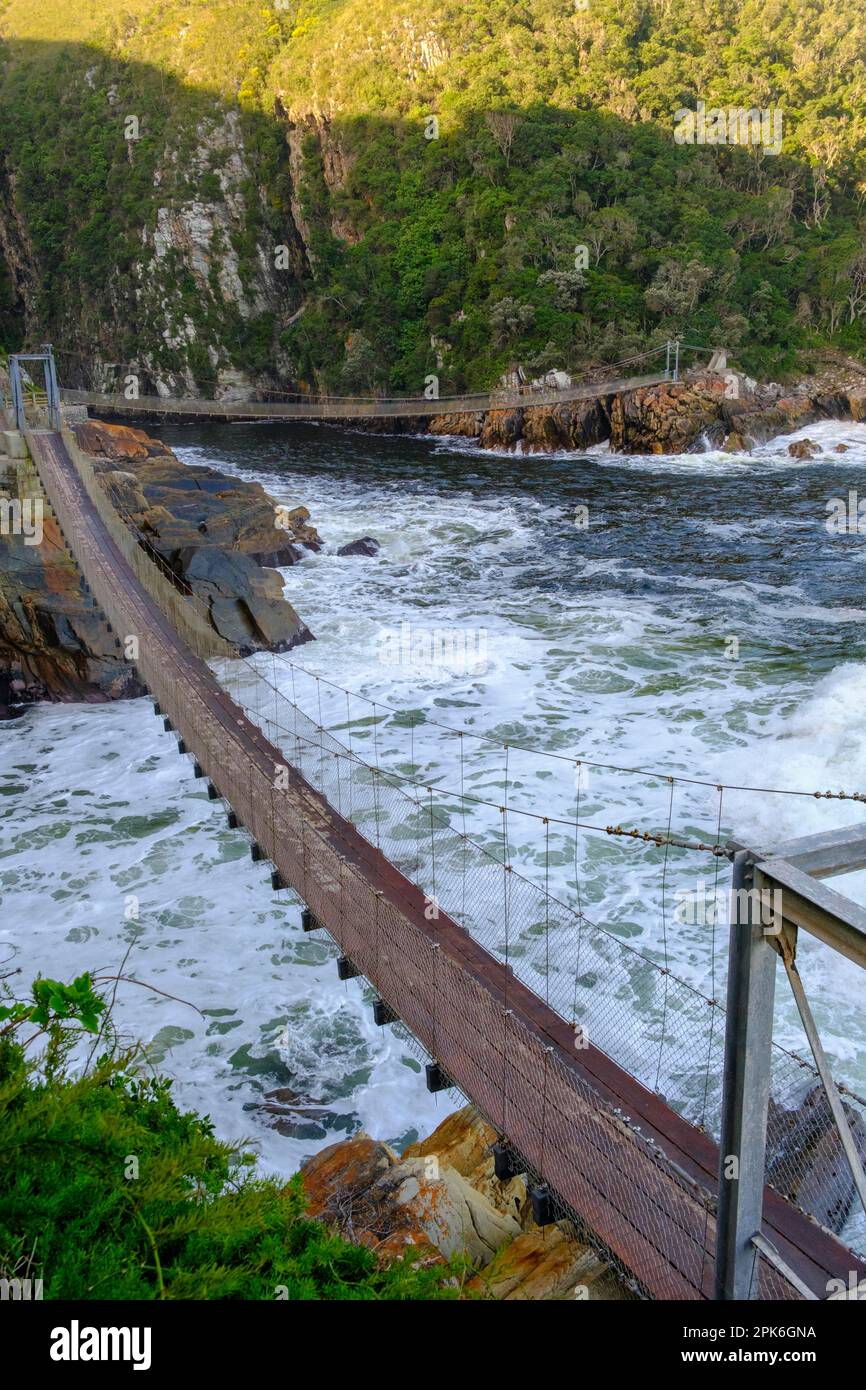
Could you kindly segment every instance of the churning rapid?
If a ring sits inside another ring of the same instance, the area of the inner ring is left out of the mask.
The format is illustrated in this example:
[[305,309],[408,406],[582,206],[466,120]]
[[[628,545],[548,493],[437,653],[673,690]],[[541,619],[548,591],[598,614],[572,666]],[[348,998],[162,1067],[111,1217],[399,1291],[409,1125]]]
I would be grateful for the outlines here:
[[[579,892],[590,916],[714,998],[723,998],[726,927],[679,911],[689,896],[713,891],[714,861],[683,850],[662,865],[658,850],[611,840],[603,826],[633,826],[709,843],[732,836],[756,846],[858,820],[859,804],[735,788],[862,791],[866,786],[863,537],[826,526],[831,502],[866,489],[866,425],[830,423],[808,427],[820,455],[808,463],[789,458],[787,437],[744,457],[715,453],[668,458],[503,456],[433,440],[347,435],[324,428],[176,427],[162,434],[186,463],[205,463],[261,481],[278,503],[307,505],[327,547],[285,571],[286,594],[319,639],[284,658],[259,658],[288,690],[294,664],[354,693],[346,721],[387,766],[448,789],[466,780],[479,802],[466,830],[490,845],[498,832],[494,809],[506,789],[511,804],[560,821],[577,818],[602,826],[573,844],[562,824],[545,847],[536,820],[511,816],[509,854],[528,878],[549,880],[563,901]],[[123,1031],[148,1043],[155,1064],[176,1078],[177,1100],[211,1115],[222,1137],[251,1137],[268,1169],[292,1173],[303,1156],[360,1126],[399,1145],[437,1122],[437,1101],[425,1091],[419,1060],[399,1031],[375,1028],[361,983],[338,984],[331,947],[300,929],[300,907],[287,892],[275,896],[240,832],[230,830],[145,700],[114,705],[36,707],[2,729],[4,816],[0,884],[6,967],[65,978],[86,969],[116,970],[130,949],[125,970],[163,993],[121,984],[116,1016]],[[866,1040],[854,967],[805,941],[800,963],[821,1033],[841,1078],[866,1092]],[[804,1043],[780,978],[777,1039],[799,1050]],[[376,557],[337,557],[337,546],[366,534],[382,542]],[[494,742],[465,751],[434,723],[491,735]],[[325,719],[337,728],[346,696],[324,686]],[[866,874],[837,879],[833,886],[863,900]],[[506,743],[559,752],[558,760],[504,752]],[[298,703],[311,700],[315,684],[296,672]]]

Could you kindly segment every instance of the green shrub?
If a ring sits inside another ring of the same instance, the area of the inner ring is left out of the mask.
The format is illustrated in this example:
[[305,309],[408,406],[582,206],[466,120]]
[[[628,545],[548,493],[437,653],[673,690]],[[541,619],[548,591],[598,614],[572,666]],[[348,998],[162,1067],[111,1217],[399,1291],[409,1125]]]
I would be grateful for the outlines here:
[[[406,1300],[452,1298],[458,1294],[440,1270],[419,1270],[408,1258],[381,1269],[371,1250],[347,1242],[304,1214],[304,1199],[299,1175],[286,1186],[256,1177],[251,1155],[216,1138],[209,1119],[178,1109],[171,1096],[171,1080],[148,1074],[140,1051],[119,1053],[105,1005],[88,974],[69,985],[38,979],[30,1001],[11,1002],[0,1013],[0,1277],[42,1278],[45,1299],[177,1299]],[[91,1065],[74,1072],[69,1053],[92,1035],[96,1046],[108,1048]]]

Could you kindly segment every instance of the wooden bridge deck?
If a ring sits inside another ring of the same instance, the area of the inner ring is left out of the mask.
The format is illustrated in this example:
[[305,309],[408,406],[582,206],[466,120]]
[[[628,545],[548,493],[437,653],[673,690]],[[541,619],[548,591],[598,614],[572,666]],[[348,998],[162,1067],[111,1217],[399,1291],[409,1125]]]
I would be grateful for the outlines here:
[[122,394],[105,394],[65,389],[61,393],[62,403],[82,405],[110,414],[177,416],[183,418],[249,419],[354,420],[373,418],[422,418],[503,409],[551,406],[596,398],[661,383],[668,379],[663,372],[651,375],[585,383],[560,390],[532,392],[502,391],[432,399],[417,397],[387,399],[323,397],[273,401],[234,401],[168,398],[157,396],[142,396],[131,400]]
[[[67,541],[96,598],[121,638],[130,633],[139,637],[138,670],[178,734],[285,881],[294,887],[339,946],[455,1082],[653,1298],[678,1299],[712,1298],[714,1246],[713,1196],[717,1186],[718,1150],[712,1142],[595,1047],[576,1050],[570,1027],[447,915],[427,921],[424,895],[291,767],[286,790],[276,775],[285,758],[218,683],[208,666],[190,651],[127,564],[93,505],[59,434],[29,432],[28,443]],[[769,1190],[765,1192],[763,1234],[816,1297],[826,1297],[828,1280],[866,1271],[839,1241]],[[760,1259],[759,1297],[798,1298],[800,1293]]]

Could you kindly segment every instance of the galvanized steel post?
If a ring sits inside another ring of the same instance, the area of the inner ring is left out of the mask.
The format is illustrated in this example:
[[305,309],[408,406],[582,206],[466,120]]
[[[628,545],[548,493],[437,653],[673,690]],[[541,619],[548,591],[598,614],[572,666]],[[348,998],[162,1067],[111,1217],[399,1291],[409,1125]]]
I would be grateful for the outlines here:
[[751,1241],[761,1232],[765,1174],[766,1139],[770,1083],[774,993],[777,953],[762,926],[760,902],[754,888],[754,856],[748,851],[737,851],[733,861],[729,949],[729,963],[723,1083],[716,1242],[715,1297],[721,1300],[747,1300],[757,1296],[756,1280],[758,1253]]

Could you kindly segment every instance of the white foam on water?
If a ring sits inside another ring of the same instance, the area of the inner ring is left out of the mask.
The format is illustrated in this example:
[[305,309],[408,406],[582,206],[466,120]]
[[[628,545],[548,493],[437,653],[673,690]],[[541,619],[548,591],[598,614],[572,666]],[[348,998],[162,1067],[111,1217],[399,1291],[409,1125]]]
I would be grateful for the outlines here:
[[[266,865],[251,863],[247,836],[227,828],[222,803],[211,802],[187,759],[177,755],[174,736],[163,732],[146,700],[107,705],[37,707],[2,729],[4,818],[0,843],[0,952],[12,947],[23,988],[38,972],[65,980],[87,969],[116,974],[132,941],[124,972],[164,992],[120,984],[115,1015],[125,1037],[150,1046],[158,1069],[174,1077],[177,1102],[211,1115],[220,1136],[235,1141],[250,1136],[266,1170],[295,1172],[303,1157],[360,1125],[383,1137],[398,1139],[413,1128],[424,1133],[436,1123],[437,1106],[419,1082],[412,1049],[372,1022],[370,1000],[359,982],[337,982],[334,949],[301,930],[300,905],[291,893],[272,894]],[[282,1085],[320,1102],[331,1117],[317,1137],[287,1137],[267,1128],[260,1113],[244,1108],[262,1103],[264,1090]]]
[[[576,583],[559,587],[544,557],[546,538],[565,513],[556,498],[443,481],[434,468],[403,480],[364,471],[377,446],[364,436],[346,443],[358,465],[339,474],[317,469],[315,449],[287,438],[284,463],[275,469],[273,444],[263,446],[268,466],[202,445],[183,445],[177,454],[261,482],[279,504],[308,506],[327,547],[284,571],[286,593],[318,638],[275,665],[288,694],[293,663],[357,693],[352,719],[372,713],[365,699],[494,736],[488,745],[462,740],[466,783],[495,809],[477,808],[470,829],[490,838],[500,831],[505,742],[509,742],[509,803],[548,816],[575,816],[575,767],[519,753],[521,742],[627,768],[708,778],[710,787],[669,786],[658,776],[591,769],[582,774],[581,819],[664,831],[668,819],[690,839],[714,840],[720,811],[714,781],[795,788],[866,788],[866,666],[853,659],[828,672],[722,659],[718,631],[707,626],[708,603],[721,603],[769,643],[779,624],[818,623],[835,639],[858,643],[866,609],[817,601],[796,574],[772,584],[743,570],[737,579],[653,567],[631,536],[613,532],[618,553],[570,559]],[[125,987],[121,997],[123,1026],[149,1041],[167,1027],[184,1029],[161,1065],[178,1078],[179,1098],[212,1114],[221,1134],[254,1133],[266,1164],[290,1172],[302,1155],[339,1136],[286,1139],[243,1106],[261,1098],[255,1086],[288,1085],[383,1138],[431,1128],[441,1113],[392,1030],[376,1030],[359,984],[338,985],[331,954],[300,932],[298,906],[275,905],[262,866],[254,866],[191,777],[143,703],[105,707],[39,710],[0,735],[23,762],[33,741],[44,749],[7,835],[32,837],[0,861],[0,885],[29,974],[37,967],[63,976],[96,963],[117,965],[125,944],[121,899],[131,884],[141,886],[145,926],[130,962],[141,977],[221,1014],[204,1022],[182,1006]],[[592,918],[661,959],[685,977],[703,989],[723,989],[724,929],[716,932],[715,955],[706,928],[671,929],[674,892],[713,871],[710,860],[672,855],[662,896],[659,853],[587,832],[579,836],[578,865],[585,909]],[[722,808],[722,827],[759,843],[857,820],[860,804],[728,792]],[[826,1045],[854,1084],[866,1091],[866,1035],[858,986],[824,951],[815,956],[813,987]],[[581,456],[587,468],[665,475],[678,472],[708,479],[809,467],[787,456],[787,438],[741,458],[719,453],[628,460],[601,447]],[[411,628],[487,631],[487,664],[477,673],[382,662],[382,632]],[[422,777],[455,789],[462,773],[455,742],[428,725],[413,731],[414,759]],[[835,463],[866,463],[866,426],[826,422],[805,431]],[[538,824],[514,815],[509,852],[520,870],[538,881],[545,868]],[[558,829],[551,887],[566,901],[574,901],[574,858],[568,832]],[[749,521],[697,517],[693,522],[716,546],[736,546],[749,531]],[[378,727],[380,756],[391,767],[408,764],[408,731],[384,720]],[[177,818],[127,841],[118,822],[167,807]],[[369,533],[382,543],[375,558],[338,557],[337,546]],[[322,685],[326,723],[345,719],[346,698]],[[447,440],[429,450],[469,460],[472,442]],[[782,1036],[800,1044],[792,1009],[781,1009]],[[55,875],[73,885],[65,899],[52,896]],[[593,523],[616,515],[615,495]],[[780,509],[778,528],[803,524]],[[847,441],[851,451],[836,456],[832,444]],[[845,891],[862,892],[856,875]]]

